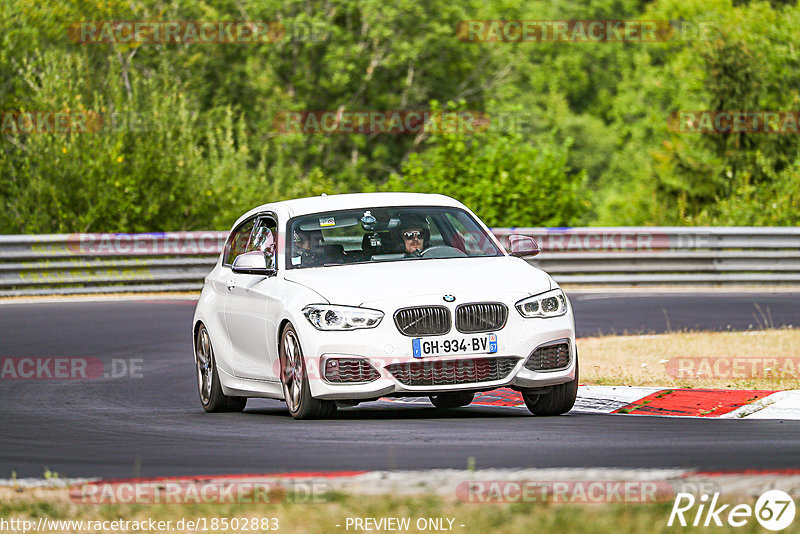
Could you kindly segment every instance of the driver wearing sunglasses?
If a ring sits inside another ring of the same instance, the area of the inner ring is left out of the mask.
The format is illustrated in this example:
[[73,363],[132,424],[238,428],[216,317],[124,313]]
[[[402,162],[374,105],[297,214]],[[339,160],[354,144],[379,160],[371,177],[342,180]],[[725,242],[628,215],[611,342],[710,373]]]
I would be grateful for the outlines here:
[[428,224],[424,218],[417,216],[411,216],[404,218],[399,229],[404,252],[406,257],[419,257],[422,251],[430,246],[430,234]]

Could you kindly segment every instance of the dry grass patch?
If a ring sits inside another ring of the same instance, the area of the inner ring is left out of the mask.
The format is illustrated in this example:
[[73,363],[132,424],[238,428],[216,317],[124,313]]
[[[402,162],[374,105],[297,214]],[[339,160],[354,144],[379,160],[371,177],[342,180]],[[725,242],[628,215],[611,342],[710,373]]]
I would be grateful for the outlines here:
[[656,335],[596,337],[582,339],[578,344],[581,358],[581,382],[586,384],[697,388],[761,389],[771,390],[800,389],[800,329],[787,328],[744,332],[691,332]]

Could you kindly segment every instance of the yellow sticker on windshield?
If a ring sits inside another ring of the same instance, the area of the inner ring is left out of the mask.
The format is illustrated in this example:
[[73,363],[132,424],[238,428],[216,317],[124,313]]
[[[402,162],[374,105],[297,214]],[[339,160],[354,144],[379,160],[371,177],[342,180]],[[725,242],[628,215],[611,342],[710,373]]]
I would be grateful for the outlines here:
[[335,218],[333,217],[329,217],[327,218],[321,218],[319,219],[319,223],[320,227],[326,227],[335,226]]

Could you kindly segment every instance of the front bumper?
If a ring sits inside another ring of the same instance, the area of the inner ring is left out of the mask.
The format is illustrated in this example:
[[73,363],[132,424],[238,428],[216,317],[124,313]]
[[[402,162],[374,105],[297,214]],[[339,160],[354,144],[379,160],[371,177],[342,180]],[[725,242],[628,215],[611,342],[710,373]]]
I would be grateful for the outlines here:
[[[384,311],[385,317],[377,328],[351,331],[317,331],[304,318],[296,324],[306,360],[307,372],[312,396],[322,399],[339,400],[373,399],[384,396],[424,396],[466,390],[488,390],[504,386],[516,388],[536,388],[569,382],[575,378],[577,353],[575,345],[574,324],[571,307],[565,316],[554,318],[522,318],[511,303],[509,307],[508,321],[502,329],[494,332],[497,336],[497,352],[492,354],[463,353],[458,355],[416,358],[412,355],[412,338],[402,335],[397,329],[392,319],[393,307]],[[395,364],[472,359],[502,358],[517,358],[516,363],[508,373],[498,379],[439,385],[406,385],[386,367]],[[333,383],[325,378],[325,363],[332,358],[353,358],[366,360],[381,375],[378,379],[363,383]],[[545,371],[535,371],[524,368],[525,361],[539,347],[563,339],[569,340],[570,352],[569,364],[565,368]],[[466,335],[453,330],[445,335],[422,338],[443,340]]]

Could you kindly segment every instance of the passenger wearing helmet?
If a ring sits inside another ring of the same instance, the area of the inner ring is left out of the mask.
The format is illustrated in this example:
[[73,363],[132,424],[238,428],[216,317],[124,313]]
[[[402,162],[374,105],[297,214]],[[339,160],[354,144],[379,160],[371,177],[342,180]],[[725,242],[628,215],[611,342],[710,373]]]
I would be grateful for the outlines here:
[[403,218],[399,227],[399,240],[402,244],[405,257],[420,257],[422,252],[430,246],[430,234],[429,225],[423,216],[411,215]]

